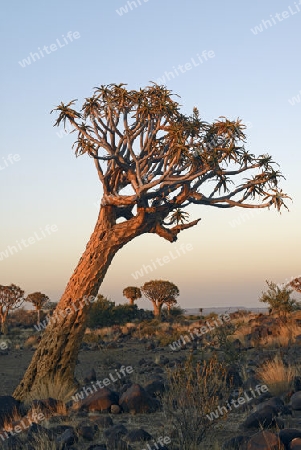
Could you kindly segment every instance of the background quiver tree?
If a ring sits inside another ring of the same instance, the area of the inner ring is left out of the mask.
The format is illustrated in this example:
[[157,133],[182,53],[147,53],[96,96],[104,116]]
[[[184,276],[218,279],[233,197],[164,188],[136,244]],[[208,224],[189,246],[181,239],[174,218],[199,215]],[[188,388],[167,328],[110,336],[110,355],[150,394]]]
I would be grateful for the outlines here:
[[173,283],[169,281],[159,280],[153,280],[146,282],[141,288],[142,293],[143,291],[144,296],[152,302],[154,310],[154,316],[159,317],[161,314],[162,307],[164,303],[168,303],[171,299],[175,300],[175,299],[179,294],[179,290],[177,286]]
[[127,286],[123,291],[123,296],[125,296],[128,300],[129,298],[129,303],[132,307],[134,305],[134,301],[142,297],[141,292],[141,290],[137,287],[131,286]]
[[35,292],[30,294],[26,297],[26,301],[32,303],[35,308],[35,309],[37,312],[37,318],[38,324],[40,321],[40,312],[43,307],[49,300],[48,296],[39,292]]
[[0,285],[0,310],[1,332],[6,335],[8,331],[7,322],[9,312],[16,309],[20,307],[24,301],[24,291],[19,287],[13,284],[9,285],[11,286],[6,286]]

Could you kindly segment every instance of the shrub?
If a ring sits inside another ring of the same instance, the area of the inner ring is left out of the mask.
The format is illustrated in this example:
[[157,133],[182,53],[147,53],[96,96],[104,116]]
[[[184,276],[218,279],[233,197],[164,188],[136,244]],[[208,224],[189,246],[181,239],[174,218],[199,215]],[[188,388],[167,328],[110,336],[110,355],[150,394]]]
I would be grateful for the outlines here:
[[209,429],[214,422],[210,422],[210,420],[205,416],[215,410],[220,403],[222,393],[226,399],[229,391],[226,385],[226,369],[224,365],[218,362],[216,358],[206,361],[195,363],[192,357],[189,357],[183,366],[173,370],[168,370],[168,390],[162,400],[164,413],[168,423],[173,429],[179,445],[182,450],[193,450],[201,448],[199,445],[204,439]]
[[262,365],[257,371],[258,376],[268,387],[272,395],[278,396],[282,394],[286,393],[292,388],[292,384],[294,379],[297,374],[297,369],[290,365],[286,365],[279,355],[277,355],[273,360],[269,360],[262,364]]
[[115,302],[109,300],[102,295],[98,295],[96,301],[92,304],[87,321],[87,326],[92,329],[106,326],[119,325],[123,325],[127,323],[136,320],[142,320],[145,316],[149,317],[151,315],[143,310],[138,309],[137,305],[131,305],[127,304],[123,305],[115,305]]

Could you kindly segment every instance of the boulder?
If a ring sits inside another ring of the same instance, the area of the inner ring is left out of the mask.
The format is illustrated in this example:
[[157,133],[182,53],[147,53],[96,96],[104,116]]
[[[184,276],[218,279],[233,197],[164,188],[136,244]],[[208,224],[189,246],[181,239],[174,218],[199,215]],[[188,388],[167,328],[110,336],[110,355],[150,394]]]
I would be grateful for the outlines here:
[[300,430],[293,428],[285,428],[279,432],[279,437],[281,441],[285,446],[287,448],[288,448],[291,441],[296,438],[301,438],[301,430]]
[[283,445],[279,442],[279,439],[275,434],[268,431],[261,431],[255,435],[250,438],[247,445],[247,450],[279,450],[284,449]]
[[83,410],[91,412],[96,411],[105,411],[109,412],[112,405],[118,405],[119,395],[115,392],[114,392],[107,388],[103,388],[99,390],[88,396],[84,399],[78,402],[74,402],[71,409],[76,410],[83,411]]
[[265,428],[263,429],[269,428],[274,425],[275,425],[275,419],[277,415],[273,407],[269,406],[267,406],[261,410],[256,412],[249,415],[241,425],[240,427],[244,430],[256,429]]
[[160,406],[160,402],[149,395],[143,387],[138,384],[133,384],[127,391],[123,393],[119,401],[119,405],[120,405],[124,412],[137,413],[150,413],[154,412],[158,410]]

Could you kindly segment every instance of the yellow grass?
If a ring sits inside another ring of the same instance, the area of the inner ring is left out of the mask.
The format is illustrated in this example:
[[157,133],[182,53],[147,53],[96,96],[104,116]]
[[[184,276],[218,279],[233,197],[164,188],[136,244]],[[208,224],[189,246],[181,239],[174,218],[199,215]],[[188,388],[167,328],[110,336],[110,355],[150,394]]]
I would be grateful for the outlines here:
[[266,362],[258,369],[257,373],[259,377],[268,387],[271,394],[277,396],[287,392],[291,389],[293,380],[297,373],[297,368],[290,365],[285,365],[282,359],[277,355],[274,359]]

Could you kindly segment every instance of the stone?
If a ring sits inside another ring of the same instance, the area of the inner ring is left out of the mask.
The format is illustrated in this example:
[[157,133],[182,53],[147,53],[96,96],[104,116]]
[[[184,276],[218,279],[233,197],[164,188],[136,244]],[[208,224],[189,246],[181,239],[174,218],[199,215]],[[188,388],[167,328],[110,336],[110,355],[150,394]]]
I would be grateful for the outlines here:
[[160,402],[152,397],[138,384],[133,384],[127,391],[123,393],[119,401],[119,404],[124,412],[128,412],[136,414],[137,413],[150,413],[154,412],[158,410],[160,406]]
[[275,434],[268,431],[261,431],[255,435],[250,438],[247,445],[247,450],[279,450],[284,449],[284,448],[279,441],[279,439]]

